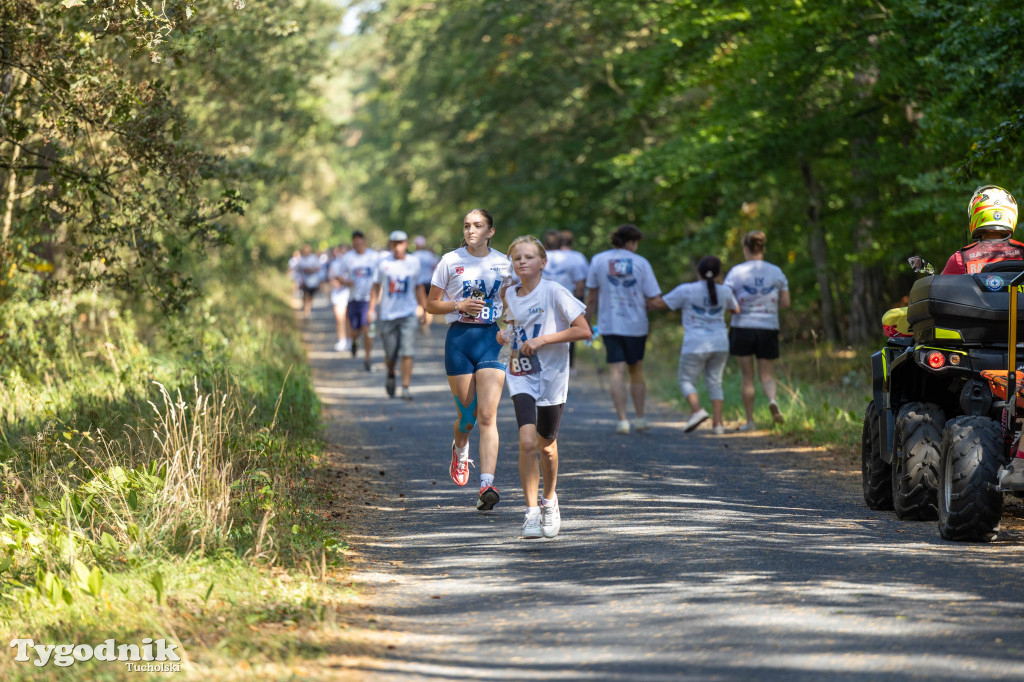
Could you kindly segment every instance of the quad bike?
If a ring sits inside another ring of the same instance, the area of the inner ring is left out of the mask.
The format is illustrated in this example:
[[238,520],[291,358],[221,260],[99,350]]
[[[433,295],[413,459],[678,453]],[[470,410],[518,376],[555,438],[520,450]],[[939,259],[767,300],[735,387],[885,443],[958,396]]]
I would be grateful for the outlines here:
[[1018,407],[1024,407],[1021,388],[1017,387],[1017,401],[1007,401],[1007,386],[1017,386],[1017,339],[1023,330],[1019,321],[1018,287],[1024,284],[1024,261],[1004,261],[987,265],[981,273],[966,275],[934,275],[921,278],[912,286],[906,318],[913,336],[894,336],[872,357],[873,397],[866,410],[862,435],[862,481],[865,503],[871,509],[892,509],[903,519],[938,520],[942,537],[952,540],[988,541],[996,537],[1002,510],[1001,473],[1012,458],[1011,447],[1019,436]]

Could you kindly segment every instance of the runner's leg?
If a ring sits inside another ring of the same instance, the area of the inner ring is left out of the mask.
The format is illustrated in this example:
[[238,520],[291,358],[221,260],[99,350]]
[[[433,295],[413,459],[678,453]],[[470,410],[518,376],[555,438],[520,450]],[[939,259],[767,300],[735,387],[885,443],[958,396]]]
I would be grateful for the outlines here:
[[627,419],[626,412],[626,383],[625,379],[626,367],[626,362],[608,363],[609,373],[610,395],[619,421],[623,421]]
[[[456,400],[461,404],[463,408],[468,408],[473,402],[476,397],[476,381],[473,374],[447,376],[451,391]],[[463,426],[466,422],[463,417],[462,410],[457,410],[457,415],[453,427],[453,435],[456,447],[461,450],[469,443],[469,429],[462,431]]]
[[630,392],[635,412],[638,419],[642,419],[644,415],[646,391],[646,385],[643,373],[643,369],[642,360],[635,364],[628,366],[630,377]]
[[747,423],[753,423],[755,389],[754,384],[754,360],[753,356],[736,356],[741,372],[741,394],[742,400],[746,414]]
[[490,368],[477,369],[476,375],[477,413],[477,421],[479,432],[479,446],[480,470],[481,474],[494,474],[496,470],[499,442],[496,416],[505,380],[505,370]]
[[535,424],[524,424],[519,430],[519,472],[525,500],[527,507],[539,507],[538,492],[540,474],[540,470],[538,466],[538,436]]

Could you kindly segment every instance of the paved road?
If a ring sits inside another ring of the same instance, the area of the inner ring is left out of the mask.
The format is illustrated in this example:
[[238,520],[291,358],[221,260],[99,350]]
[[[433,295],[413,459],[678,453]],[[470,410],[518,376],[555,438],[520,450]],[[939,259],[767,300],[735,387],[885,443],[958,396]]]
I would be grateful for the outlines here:
[[474,511],[476,476],[461,490],[447,476],[453,408],[440,360],[444,328],[436,324],[416,363],[413,403],[386,398],[383,371],[364,373],[361,361],[333,352],[329,312],[321,307],[307,326],[310,357],[327,414],[329,435],[353,462],[370,469],[374,503],[357,514],[355,543],[362,557],[357,578],[372,595],[377,625],[397,633],[399,645],[364,670],[371,680],[484,679],[513,680],[956,680],[1024,679],[1024,537],[1018,520],[992,545],[951,544],[939,539],[934,523],[898,522],[892,514],[865,510],[859,495],[859,471],[808,472],[806,454],[787,452],[764,439],[736,433],[715,437],[707,429],[683,435],[678,414],[652,409],[653,427],[647,434],[616,436],[610,403],[592,372],[572,386],[560,437],[562,533],[554,540],[527,541],[517,538],[524,507],[518,485],[514,415],[506,399],[499,416],[502,443],[497,482],[504,498],[492,514]]

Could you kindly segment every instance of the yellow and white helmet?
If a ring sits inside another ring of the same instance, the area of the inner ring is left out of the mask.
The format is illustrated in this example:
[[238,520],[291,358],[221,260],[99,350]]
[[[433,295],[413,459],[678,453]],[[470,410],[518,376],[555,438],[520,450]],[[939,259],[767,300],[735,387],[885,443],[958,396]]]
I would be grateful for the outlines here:
[[1000,232],[1009,235],[1013,233],[1017,220],[1017,205],[1013,196],[1005,190],[995,185],[984,185],[976,189],[970,200],[968,207],[971,235],[977,230]]

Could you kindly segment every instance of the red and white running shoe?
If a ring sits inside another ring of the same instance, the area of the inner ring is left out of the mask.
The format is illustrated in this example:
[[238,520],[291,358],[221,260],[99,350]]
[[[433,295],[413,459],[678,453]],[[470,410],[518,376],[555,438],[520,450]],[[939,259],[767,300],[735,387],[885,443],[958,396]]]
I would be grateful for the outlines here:
[[469,478],[469,468],[473,461],[468,459],[459,461],[454,439],[452,446],[452,451],[450,469],[450,475],[454,483],[460,487],[467,485]]

